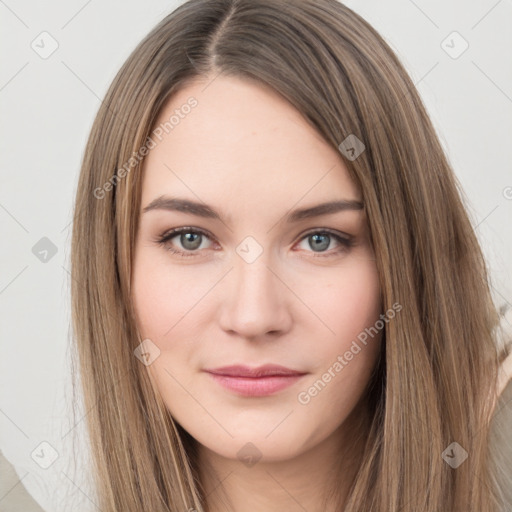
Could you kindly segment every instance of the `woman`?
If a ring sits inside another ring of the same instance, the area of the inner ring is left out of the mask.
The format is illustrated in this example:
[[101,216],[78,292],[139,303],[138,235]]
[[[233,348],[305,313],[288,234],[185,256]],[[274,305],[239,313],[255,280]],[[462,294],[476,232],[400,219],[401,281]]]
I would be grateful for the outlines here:
[[489,456],[490,422],[498,394],[498,368],[509,350],[497,344],[498,316],[489,293],[486,265],[460,196],[459,187],[416,90],[396,56],[371,26],[337,1],[190,0],[164,19],[137,47],[117,75],[96,118],[85,153],[77,194],[72,243],[73,318],[101,511],[241,510],[414,511],[506,511],[498,471]]

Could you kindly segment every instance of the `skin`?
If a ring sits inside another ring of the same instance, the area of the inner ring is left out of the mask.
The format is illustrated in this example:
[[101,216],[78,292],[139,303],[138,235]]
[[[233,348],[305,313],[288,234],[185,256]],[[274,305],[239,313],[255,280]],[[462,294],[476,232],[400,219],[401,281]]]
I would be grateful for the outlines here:
[[[351,180],[340,153],[324,141],[300,113],[275,92],[259,83],[223,76],[194,82],[172,97],[162,111],[157,124],[166,120],[193,95],[199,104],[151,150],[145,161],[140,218],[132,280],[132,292],[141,339],[149,339],[161,352],[147,368],[174,419],[197,440],[200,463],[210,511],[330,511],[321,505],[332,480],[333,467],[342,469],[335,484],[343,493],[349,484],[360,449],[351,430],[361,407],[361,399],[380,349],[380,332],[305,405],[298,402],[298,394],[312,387],[365,328],[373,325],[382,313],[378,275],[364,210],[348,210],[287,224],[284,218],[290,210],[341,199],[362,201],[360,191]],[[268,363],[278,364],[308,373],[292,386],[267,397],[241,397],[219,385],[203,369],[235,364],[255,366]],[[141,211],[161,194],[206,203],[222,214],[224,221],[160,209]],[[209,234],[196,249],[178,234],[164,246],[156,240],[174,227],[200,228]],[[325,246],[315,248],[311,236],[325,228],[354,239],[353,247],[346,248],[333,237],[324,238]],[[237,253],[237,246],[250,235],[264,251],[250,264]],[[261,458],[250,467],[237,454],[248,442],[253,444]],[[171,253],[168,248],[196,253],[190,257]]]

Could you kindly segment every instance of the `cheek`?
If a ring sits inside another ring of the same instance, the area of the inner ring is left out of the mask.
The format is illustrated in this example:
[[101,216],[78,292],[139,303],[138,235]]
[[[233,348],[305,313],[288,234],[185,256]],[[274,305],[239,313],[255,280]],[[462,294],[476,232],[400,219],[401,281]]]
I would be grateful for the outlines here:
[[158,280],[156,274],[156,269],[144,264],[144,262],[139,262],[135,268],[132,289],[133,298],[139,326],[141,333],[141,337],[154,339],[158,338],[172,325],[170,316],[173,304],[169,297],[171,288],[167,285],[165,278]]
[[375,329],[382,312],[379,278],[375,262],[369,259],[361,259],[354,264],[332,275],[329,284],[323,287],[322,292],[315,296],[310,296],[312,309],[320,312],[319,316],[329,329],[322,338],[322,342],[315,345],[315,363],[312,369],[316,379],[320,378],[319,386],[326,384],[330,389],[324,396],[333,394],[345,398],[358,393],[364,388],[374,366],[379,352],[382,329]]
[[380,348],[383,329],[374,329],[382,314],[381,306],[379,277],[373,261],[362,262],[358,267],[351,267],[350,272],[340,272],[317,301],[315,307],[324,312],[322,318],[329,327],[332,332],[322,338],[322,342],[315,344],[311,378],[306,381],[297,396],[298,403],[311,414],[318,412],[320,416],[325,409],[332,411],[329,415],[324,417],[326,431],[340,425],[358,402],[366,387],[376,363]]
[[[290,276],[287,281],[294,283],[294,287],[299,296],[303,295],[308,306],[314,314],[311,321],[319,323],[319,330],[326,333],[327,343],[323,346],[329,351],[342,349],[344,344],[350,345],[351,340],[367,327],[376,321],[381,310],[379,281],[375,261],[368,258],[362,257],[351,261],[349,265],[334,269],[326,273]],[[189,314],[193,314],[197,322],[202,300],[205,294],[218,280],[211,271],[204,273],[196,268],[193,273],[188,269],[178,272],[163,262],[151,258],[143,250],[135,261],[132,288],[132,294],[142,336],[154,339],[158,343],[163,343],[172,328]],[[310,330],[314,327],[310,324],[305,329]],[[183,276],[188,273],[188,279]],[[297,323],[303,323],[298,318]]]
[[142,255],[135,265],[132,286],[132,295],[142,336],[154,339],[156,343],[163,343],[165,338],[171,336],[173,327],[190,314],[197,315],[195,307],[200,301],[205,292],[204,287],[208,286],[208,282],[201,284],[201,279],[197,277],[183,278],[183,273],[168,265]]
[[360,259],[350,266],[332,274],[327,285],[316,295],[311,296],[313,306],[325,323],[329,328],[331,336],[326,337],[332,341],[328,345],[330,351],[334,348],[340,350],[347,346],[363,331],[377,321],[381,312],[380,284],[377,269],[374,261],[369,259]]
[[[158,356],[147,368],[154,384],[164,398],[173,397],[173,401],[180,401],[180,388],[175,379],[188,385],[190,356],[193,352],[194,336],[189,331],[188,336],[183,337],[183,328],[190,320],[190,315],[197,314],[193,307],[201,298],[201,290],[178,272],[159,262],[142,251],[134,265],[132,285],[132,298],[134,305],[141,339],[149,339],[159,350]],[[184,395],[181,400],[186,400]]]

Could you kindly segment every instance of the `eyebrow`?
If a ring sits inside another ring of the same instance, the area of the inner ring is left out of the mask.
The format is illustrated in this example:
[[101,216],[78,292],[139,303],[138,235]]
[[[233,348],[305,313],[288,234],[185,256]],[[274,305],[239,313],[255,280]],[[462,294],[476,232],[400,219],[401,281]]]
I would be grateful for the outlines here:
[[[160,196],[143,208],[143,213],[154,210],[176,211],[198,216],[218,220],[224,223],[222,215],[210,206],[206,204],[185,199]],[[328,202],[305,208],[294,210],[285,216],[286,222],[291,223],[328,214],[332,214],[343,211],[358,210],[363,210],[363,203],[356,200],[348,200],[343,199]]]

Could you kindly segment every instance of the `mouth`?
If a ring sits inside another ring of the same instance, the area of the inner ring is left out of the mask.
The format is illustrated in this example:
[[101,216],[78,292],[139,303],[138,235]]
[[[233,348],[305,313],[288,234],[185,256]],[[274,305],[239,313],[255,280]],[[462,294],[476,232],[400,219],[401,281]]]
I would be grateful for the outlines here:
[[277,365],[268,365],[252,368],[242,365],[237,365],[219,368],[202,370],[211,375],[213,380],[227,389],[239,395],[250,397],[265,396],[271,395],[288,387],[296,382],[307,373]]

